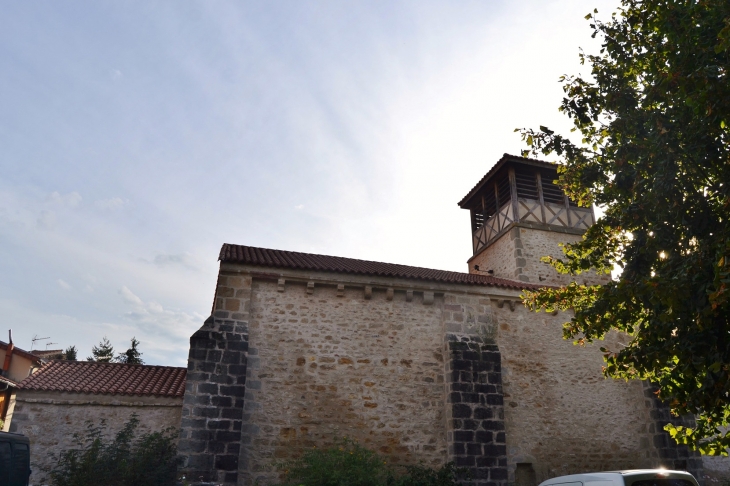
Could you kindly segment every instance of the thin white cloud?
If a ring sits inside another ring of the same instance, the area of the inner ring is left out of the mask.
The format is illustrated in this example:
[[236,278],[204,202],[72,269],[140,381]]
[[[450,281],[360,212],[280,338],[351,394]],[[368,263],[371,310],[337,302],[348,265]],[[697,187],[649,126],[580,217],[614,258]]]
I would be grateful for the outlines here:
[[181,253],[179,254],[159,254],[154,257],[153,262],[156,265],[161,267],[174,266],[182,266],[191,269],[197,269],[198,265],[194,257],[188,253]]
[[61,279],[59,279],[58,278],[57,283],[63,290],[70,291],[72,286],[65,281]]
[[123,75],[123,74],[120,70],[116,69],[112,69],[109,71],[109,75],[111,79],[116,81],[116,80],[120,79]]
[[137,296],[129,289],[124,285],[119,291],[119,293],[122,297],[125,302],[132,305],[138,306],[142,306],[143,304],[142,300]]
[[39,215],[36,222],[38,228],[45,230],[51,230],[55,229],[56,225],[56,217],[54,212],[49,210],[42,210]]
[[97,208],[104,210],[120,210],[129,205],[129,200],[117,197],[108,199],[98,200],[94,203]]
[[304,206],[303,204],[298,204],[300,205],[296,205],[295,208],[297,210],[301,210],[305,207]]
[[76,191],[63,195],[56,191],[54,191],[48,196],[48,200],[53,203],[73,208],[78,206],[82,200],[82,196]]
[[145,302],[124,285],[119,291],[125,302],[131,309],[125,313],[124,317],[136,323],[138,327],[149,330],[155,333],[162,333],[184,339],[188,337],[187,329],[199,327],[206,318],[198,313],[192,313],[164,308],[160,303],[153,301]]

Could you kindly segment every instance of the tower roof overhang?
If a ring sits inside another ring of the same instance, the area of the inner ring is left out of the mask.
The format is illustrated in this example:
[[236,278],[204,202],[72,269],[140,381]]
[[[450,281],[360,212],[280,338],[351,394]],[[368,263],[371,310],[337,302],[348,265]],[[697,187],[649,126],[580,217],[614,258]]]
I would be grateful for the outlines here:
[[541,168],[546,168],[554,170],[561,164],[534,159],[527,158],[504,153],[502,157],[483,177],[469,192],[458,204],[463,209],[469,209],[471,201],[492,178],[504,167],[510,163],[515,163],[521,165],[526,165]]

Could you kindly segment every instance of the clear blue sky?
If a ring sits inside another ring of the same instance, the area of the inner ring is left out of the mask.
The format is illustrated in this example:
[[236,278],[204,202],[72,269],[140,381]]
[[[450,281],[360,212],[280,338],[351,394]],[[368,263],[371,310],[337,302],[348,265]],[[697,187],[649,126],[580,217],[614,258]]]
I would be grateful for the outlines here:
[[0,1],[0,323],[0,340],[13,328],[15,344],[29,350],[33,335],[52,338],[38,343],[40,349],[78,346],[82,358],[106,335],[120,352],[135,335],[149,364],[185,365],[189,337],[210,313],[221,244],[225,242],[465,271],[470,251],[469,216],[455,204],[504,152],[518,153],[522,146],[514,128],[544,124],[563,129],[569,125],[556,110],[562,97],[558,76],[587,70],[578,64],[578,48],[596,49],[585,15],[595,6],[607,18],[616,2],[554,1],[292,1],[104,1]]

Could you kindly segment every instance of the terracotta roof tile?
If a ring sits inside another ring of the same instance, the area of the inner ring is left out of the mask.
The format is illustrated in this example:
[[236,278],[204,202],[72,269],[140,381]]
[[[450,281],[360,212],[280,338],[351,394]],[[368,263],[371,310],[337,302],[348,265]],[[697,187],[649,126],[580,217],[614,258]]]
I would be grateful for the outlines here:
[[185,388],[186,368],[112,363],[82,362],[55,360],[48,363],[19,383],[19,388],[23,390],[51,391],[77,393],[162,396],[175,397],[183,397]]
[[403,265],[297,252],[268,249],[230,244],[224,244],[220,252],[219,261],[226,263],[236,263],[269,267],[286,268],[344,273],[423,280],[448,283],[490,286],[518,289],[537,288],[542,286],[488,276],[431,269]]
[[18,387],[18,383],[13,380],[6,377],[0,376],[0,383],[4,383],[10,387],[16,388]]

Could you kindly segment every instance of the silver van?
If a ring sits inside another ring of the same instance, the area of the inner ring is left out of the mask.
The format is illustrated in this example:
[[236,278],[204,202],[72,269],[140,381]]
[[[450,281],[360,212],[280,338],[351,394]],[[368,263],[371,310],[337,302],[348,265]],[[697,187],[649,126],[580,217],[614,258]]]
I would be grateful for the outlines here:
[[688,472],[659,469],[650,469],[648,470],[631,470],[578,474],[556,477],[543,482],[538,486],[699,486],[697,480]]

